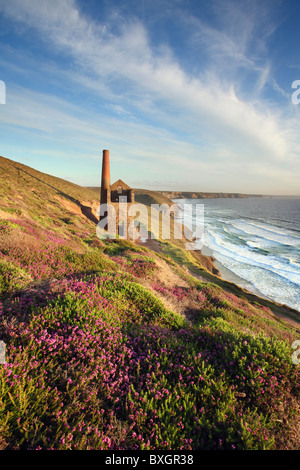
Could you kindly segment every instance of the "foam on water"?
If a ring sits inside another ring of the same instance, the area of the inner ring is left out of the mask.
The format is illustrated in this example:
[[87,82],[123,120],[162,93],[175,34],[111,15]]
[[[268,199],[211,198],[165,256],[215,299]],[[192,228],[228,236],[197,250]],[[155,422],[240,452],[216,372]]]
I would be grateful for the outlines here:
[[212,251],[216,259],[228,269],[238,276],[244,279],[253,285],[262,295],[281,303],[284,303],[300,310],[300,265],[295,263],[293,265],[286,259],[269,255],[254,252],[246,247],[228,242],[228,239],[224,238],[217,233],[206,230],[205,237],[205,243]]
[[271,226],[264,226],[260,224],[255,225],[255,224],[243,221],[237,220],[239,221],[232,221],[231,224],[234,227],[238,229],[247,236],[248,235],[256,235],[264,239],[272,241],[276,241],[283,244],[288,245],[294,246],[296,244],[300,244],[300,237],[298,237],[278,229],[278,233],[275,227]]
[[206,230],[205,242],[209,248],[213,249],[226,256],[242,263],[245,263],[249,265],[258,266],[272,271],[284,277],[293,282],[300,283],[300,266],[297,265],[293,266],[281,257],[262,254],[256,251],[249,249],[246,245],[242,246],[235,243],[231,243],[217,233],[213,233],[208,230]]
[[[205,208],[205,216],[204,223],[205,229],[204,244],[211,249],[215,258],[226,268],[252,285],[254,291],[259,291],[261,295],[300,310],[300,240],[299,231],[291,229],[291,220],[287,225],[289,227],[279,226],[266,222],[268,218],[267,212],[264,218],[254,219],[252,213],[250,217],[241,217],[241,211],[236,211],[232,209],[216,207],[212,205]],[[176,201],[182,209],[185,201]],[[197,204],[197,202],[189,200],[189,203]],[[225,204],[230,205],[230,201]]]

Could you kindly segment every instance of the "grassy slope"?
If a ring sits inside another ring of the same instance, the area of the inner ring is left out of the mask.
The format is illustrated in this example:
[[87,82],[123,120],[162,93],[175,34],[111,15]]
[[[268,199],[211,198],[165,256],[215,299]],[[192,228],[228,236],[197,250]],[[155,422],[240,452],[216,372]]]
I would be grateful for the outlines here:
[[[270,307],[280,309],[276,304],[263,305],[258,298],[248,297],[227,282],[221,287],[222,280],[205,270],[192,255],[177,244],[157,241],[159,253],[127,241],[99,241],[95,236],[95,213],[98,198],[93,192],[0,157],[1,199],[0,222],[0,335],[7,347],[7,363],[0,366],[0,444],[1,448],[98,449],[239,449],[299,448],[299,369],[291,360],[291,343],[300,336],[296,329],[274,316]],[[201,280],[191,275],[187,268],[201,275]]]
[[[186,239],[179,239],[163,240],[158,236],[160,243],[159,251],[167,255],[181,265],[189,269],[194,275],[199,276],[223,288],[228,290],[238,296],[260,304],[271,309],[274,314],[281,318],[289,319],[297,324],[299,321],[299,312],[287,306],[276,303],[260,297],[245,290],[229,281],[222,279],[219,274],[210,257],[205,256],[199,251],[185,251]],[[154,191],[142,189],[135,189],[135,200],[140,203],[150,206],[152,204],[166,204],[170,206],[174,205],[173,201],[162,195],[158,191]],[[216,196],[216,193],[198,193],[210,196]],[[99,188],[90,188],[98,193],[99,195]],[[151,222],[149,217],[148,227],[151,231]],[[189,193],[184,193],[184,196],[188,196]],[[171,226],[171,238],[173,232]]]
[[[135,189],[135,200],[136,202],[148,205],[155,204],[164,204],[171,205],[174,203],[167,197],[165,197],[158,192],[149,190],[141,189]],[[86,188],[93,191],[97,193],[98,195],[100,192],[100,187],[89,187],[91,188]]]
[[[168,206],[170,207],[175,205],[173,201],[167,197],[163,196],[160,192],[142,189],[135,189],[135,201],[149,207],[152,205]],[[168,251],[172,255],[176,253],[174,257],[181,260],[182,256],[178,253],[184,249],[183,259],[187,254],[185,250],[185,245],[187,241],[185,238],[179,239],[174,238],[174,228],[171,223],[170,240],[168,241],[162,238],[161,230],[159,234],[155,233],[157,239],[163,242],[161,245],[161,251]],[[208,270],[208,273],[218,273],[217,269],[214,265],[210,257],[203,255],[199,252],[191,252],[192,258],[192,263],[197,271],[201,269],[205,275]],[[150,210],[149,212],[147,221],[141,216],[139,218],[144,224],[147,223],[149,232],[151,232],[151,221]],[[98,194],[99,194],[99,188],[89,188]],[[173,216],[173,212],[171,211],[171,217]],[[155,208],[151,210],[155,212]]]

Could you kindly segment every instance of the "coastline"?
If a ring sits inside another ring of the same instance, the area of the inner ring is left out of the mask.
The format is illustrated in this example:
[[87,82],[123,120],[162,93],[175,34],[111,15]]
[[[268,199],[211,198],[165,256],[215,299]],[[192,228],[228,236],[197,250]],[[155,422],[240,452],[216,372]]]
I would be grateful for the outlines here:
[[[278,290],[266,289],[264,287],[263,280],[255,283],[257,286],[251,283],[251,266],[244,265],[245,271],[238,271],[239,275],[230,270],[231,265],[228,267],[223,265],[221,253],[223,253],[220,246],[220,253],[218,253],[218,243],[214,243],[211,248],[206,245],[205,236],[208,236],[206,232],[207,228],[205,225],[204,232],[204,238],[202,234],[203,247],[198,252],[208,259],[210,259],[218,273],[215,273],[209,268],[212,273],[217,275],[221,280],[229,282],[246,291],[249,293],[267,301],[273,302],[296,311],[299,313],[299,309],[293,306],[293,302],[285,288],[285,284],[278,286]],[[259,202],[257,207],[262,210],[262,214],[269,207],[272,216],[276,208],[276,216],[279,210],[284,210],[287,206],[280,204],[278,210],[278,205],[277,203],[266,206],[264,203]],[[235,204],[233,205],[237,207],[236,214],[237,218],[242,218],[244,213],[244,202]],[[235,269],[235,259],[234,246],[232,245],[231,257],[232,269]],[[173,200],[173,202],[183,210],[182,205],[182,201],[178,200]],[[224,204],[225,209],[229,207],[231,211],[231,204]],[[247,208],[250,204],[246,202],[246,216],[247,214]],[[300,218],[296,218],[299,227]],[[290,221],[290,225],[294,223],[294,219]],[[250,216],[254,217],[253,213],[250,212]],[[247,267],[250,271],[250,275],[247,271]],[[270,297],[273,293],[275,297]],[[213,203],[212,208],[216,207]],[[223,205],[221,205],[221,210],[223,209]],[[219,222],[219,218],[215,219]],[[264,233],[260,236],[264,237]],[[281,301],[273,298],[281,299]],[[239,265],[238,260],[236,265]],[[252,233],[250,229],[250,234]]]
[[203,245],[201,252],[204,256],[211,257],[213,258],[213,263],[219,271],[221,275],[221,278],[234,284],[240,287],[245,290],[267,300],[273,301],[273,299],[267,297],[263,294],[250,283],[227,268],[219,261],[217,260],[216,255],[209,247]]

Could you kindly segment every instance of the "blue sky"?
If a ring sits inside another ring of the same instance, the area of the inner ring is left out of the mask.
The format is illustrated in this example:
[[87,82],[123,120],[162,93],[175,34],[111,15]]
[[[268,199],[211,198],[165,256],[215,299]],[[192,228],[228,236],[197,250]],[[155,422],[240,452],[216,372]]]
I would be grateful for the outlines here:
[[0,104],[0,155],[85,186],[99,186],[102,150],[110,149],[112,182],[121,178],[131,186],[152,189],[237,192],[271,194],[300,194],[300,106],[292,103],[292,82],[300,79],[300,2],[293,0],[238,0],[0,0],[0,79],[6,83],[6,104]]

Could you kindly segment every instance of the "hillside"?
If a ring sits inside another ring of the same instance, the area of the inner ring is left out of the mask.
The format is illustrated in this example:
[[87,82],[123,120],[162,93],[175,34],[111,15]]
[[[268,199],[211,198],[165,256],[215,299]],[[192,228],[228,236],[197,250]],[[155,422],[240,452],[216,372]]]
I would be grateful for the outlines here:
[[[161,233],[155,234],[158,241],[150,239],[143,245],[155,251],[168,255],[192,274],[208,281],[210,281],[235,294],[254,302],[258,302],[262,305],[272,310],[272,312],[280,318],[285,318],[298,329],[299,319],[299,312],[285,305],[279,304],[260,297],[247,291],[231,282],[221,278],[221,274],[214,264],[214,258],[202,254],[201,250],[194,251],[192,250],[186,251],[185,247],[187,242],[186,238],[178,239],[174,238],[174,228],[171,225],[170,240],[166,240],[161,237]],[[142,189],[135,189],[135,198],[136,202],[144,204],[149,207],[154,204],[174,206],[174,202],[165,195],[159,194],[161,192]],[[175,195],[182,197],[191,197],[191,193],[176,193],[168,193],[170,197],[175,197]],[[221,197],[220,195],[225,193],[195,193],[209,195],[212,197]],[[92,187],[87,188],[97,193],[98,198],[100,191],[99,187]],[[148,228],[151,232],[151,219],[148,213]],[[226,194],[227,197],[234,197],[234,193]],[[142,217],[138,218],[146,224],[146,220]],[[235,197],[249,197],[246,195],[238,195]]]
[[100,449],[121,450],[240,449],[244,450],[299,449],[299,366],[292,361],[292,342],[300,338],[297,312],[254,296],[215,275],[206,267],[200,254],[185,251],[183,245],[170,241],[155,240],[145,243],[116,240],[100,241],[96,236],[98,196],[94,191],[42,173],[0,156],[0,339],[6,344],[6,363],[0,365],[0,448],[5,449]]
[[[135,200],[136,202],[149,205],[154,204],[166,204],[170,206],[174,204],[173,203],[172,200],[168,197],[162,195],[158,192],[149,190],[135,188]],[[100,194],[100,187],[89,187],[91,188],[86,188],[99,194]]]

